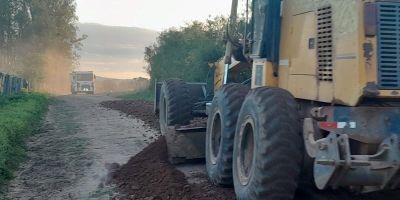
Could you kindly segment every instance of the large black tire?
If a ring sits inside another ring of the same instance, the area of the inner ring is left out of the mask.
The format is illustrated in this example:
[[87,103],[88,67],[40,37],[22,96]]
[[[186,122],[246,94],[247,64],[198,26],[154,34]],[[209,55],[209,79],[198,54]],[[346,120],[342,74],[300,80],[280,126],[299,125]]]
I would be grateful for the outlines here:
[[160,108],[159,115],[160,127],[162,134],[165,134],[168,127],[169,126],[181,125],[185,125],[189,124],[192,118],[192,111],[193,101],[189,94],[189,87],[184,81],[180,80],[168,80],[163,83],[161,89],[159,110]]
[[300,120],[298,106],[293,96],[288,92],[282,89],[276,88],[268,88],[265,87],[252,90],[247,96],[244,102],[239,115],[236,131],[234,146],[233,169],[234,186],[238,200],[256,200],[260,199],[277,200],[288,200],[293,199],[298,183],[298,181],[302,166],[303,154],[303,141],[300,133],[301,131]]
[[233,147],[236,125],[236,124],[240,109],[245,97],[251,88],[240,84],[229,84],[222,87],[215,96],[212,103],[207,124],[206,145],[206,167],[210,181],[217,185],[232,185],[233,181],[232,176],[232,163]]

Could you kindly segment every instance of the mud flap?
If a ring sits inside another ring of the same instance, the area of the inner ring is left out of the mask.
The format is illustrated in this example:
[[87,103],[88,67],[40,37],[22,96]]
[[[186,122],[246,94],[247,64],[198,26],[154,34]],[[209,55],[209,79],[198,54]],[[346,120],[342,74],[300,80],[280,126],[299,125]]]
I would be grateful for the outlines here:
[[168,127],[167,131],[165,135],[167,144],[168,156],[170,163],[175,164],[184,163],[191,160],[200,159],[205,159],[205,144],[206,128],[201,127],[197,128],[182,128]]

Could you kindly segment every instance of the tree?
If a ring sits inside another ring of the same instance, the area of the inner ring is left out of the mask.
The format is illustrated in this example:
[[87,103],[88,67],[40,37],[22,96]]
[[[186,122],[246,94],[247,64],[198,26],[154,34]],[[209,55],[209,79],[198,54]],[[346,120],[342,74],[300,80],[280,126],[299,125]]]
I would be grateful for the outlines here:
[[72,68],[72,64],[76,56],[74,49],[80,45],[76,35],[77,29],[76,5],[75,0],[0,0],[0,69],[1,71],[20,75],[34,83],[38,83],[42,80],[46,78],[46,67],[50,67],[47,59],[49,53],[63,59],[57,59],[60,62],[51,67],[62,66],[70,71]]
[[178,78],[189,81],[205,81],[207,74],[210,69],[208,64],[215,62],[223,56],[225,47],[223,39],[224,39],[225,27],[227,20],[222,17],[218,17],[202,22],[194,21],[180,28],[173,28],[163,32],[159,36],[156,43],[150,46],[145,49],[145,60],[149,66],[145,67],[153,80],[165,80],[171,78]]

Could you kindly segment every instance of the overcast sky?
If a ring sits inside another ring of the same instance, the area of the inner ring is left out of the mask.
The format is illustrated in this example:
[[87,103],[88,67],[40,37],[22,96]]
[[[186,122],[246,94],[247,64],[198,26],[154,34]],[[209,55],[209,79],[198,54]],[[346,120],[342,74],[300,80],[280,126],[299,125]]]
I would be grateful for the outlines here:
[[106,25],[121,26],[140,27],[160,31],[174,26],[176,27],[182,25],[186,22],[197,20],[201,20],[202,21],[208,18],[208,16],[227,15],[230,9],[231,0],[77,0],[77,13],[81,23],[86,23],[87,22],[98,23]]

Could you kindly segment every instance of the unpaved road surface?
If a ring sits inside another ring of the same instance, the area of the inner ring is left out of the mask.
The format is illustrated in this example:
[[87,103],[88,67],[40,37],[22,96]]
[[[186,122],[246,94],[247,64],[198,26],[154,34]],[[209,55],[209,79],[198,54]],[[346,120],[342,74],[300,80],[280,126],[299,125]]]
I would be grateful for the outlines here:
[[[135,156],[126,164],[121,169],[116,171],[114,178],[117,183],[117,189],[121,192],[120,199],[142,199],[142,197],[149,196],[149,199],[169,199],[218,200],[233,200],[235,197],[233,188],[222,188],[214,186],[208,182],[205,170],[204,163],[173,166],[168,163],[166,153],[159,149],[166,144],[162,140],[158,140],[152,144],[139,154]],[[400,191],[381,192],[363,195],[358,195],[343,189],[336,190],[320,191],[309,184],[300,184],[294,200],[395,200],[400,200]],[[153,106],[152,102],[138,101],[109,101],[101,103],[103,106],[123,112],[131,116],[142,120],[155,129],[158,129],[158,119],[153,113]]]
[[[40,131],[28,140],[28,159],[18,172],[15,180],[11,182],[5,195],[6,200],[55,200],[108,199],[123,200],[127,199],[148,200],[234,200],[234,189],[217,187],[211,184],[207,179],[203,163],[197,163],[175,166],[168,163],[165,142],[159,135],[157,118],[152,112],[152,103],[141,101],[116,101],[112,98],[101,96],[66,96],[53,99]],[[400,191],[385,193],[370,194],[365,196],[350,194],[346,191],[340,190],[322,192],[308,187],[300,187],[297,192],[295,200],[355,200],[400,199]]]
[[[166,142],[164,138],[160,137],[138,154],[134,156],[124,165],[113,173],[112,182],[116,184],[116,189],[120,194],[113,199],[120,200],[235,200],[235,195],[232,188],[217,187],[213,185],[208,181],[204,164],[200,161],[192,163],[187,163],[183,165],[171,165],[168,161]],[[159,130],[159,125],[157,117],[153,112],[153,103],[145,101],[136,100],[134,101],[107,101],[102,103],[102,106],[112,109],[118,110],[134,118],[140,119],[155,130]]]
[[6,193],[5,199],[41,200],[76,199],[108,199],[115,195],[112,188],[106,185],[111,179],[109,174],[119,168],[119,166],[127,162],[131,156],[135,155],[153,141],[158,133],[144,125],[143,121],[127,117],[119,112],[101,107],[100,102],[113,99],[109,97],[99,96],[65,96],[54,98],[40,130],[28,142],[28,160],[17,173],[16,179],[12,181]]

